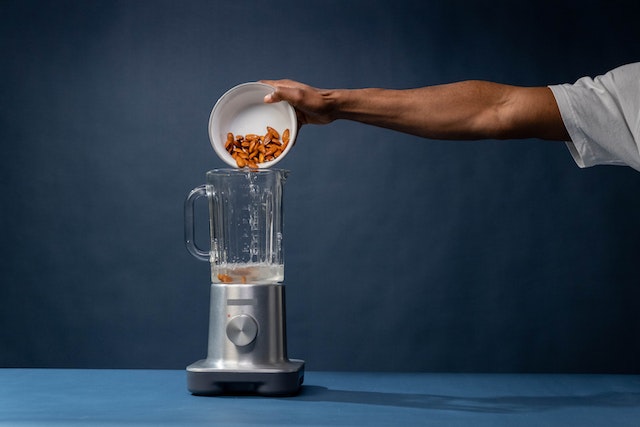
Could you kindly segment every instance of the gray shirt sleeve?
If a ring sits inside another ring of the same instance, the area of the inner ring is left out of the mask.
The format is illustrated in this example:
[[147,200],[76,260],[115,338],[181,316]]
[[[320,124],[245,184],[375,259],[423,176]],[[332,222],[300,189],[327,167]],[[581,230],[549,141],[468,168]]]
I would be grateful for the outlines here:
[[571,138],[567,145],[576,163],[582,168],[600,164],[617,165],[626,165],[640,171],[640,63],[633,63],[615,69],[601,76],[593,78],[583,77],[575,83],[549,86],[555,97],[565,125]]

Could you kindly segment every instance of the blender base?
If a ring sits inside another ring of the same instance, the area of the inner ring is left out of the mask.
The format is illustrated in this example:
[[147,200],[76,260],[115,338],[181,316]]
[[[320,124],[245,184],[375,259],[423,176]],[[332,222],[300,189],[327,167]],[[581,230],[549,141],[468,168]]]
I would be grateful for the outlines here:
[[224,369],[211,367],[207,360],[201,360],[192,364],[187,367],[187,385],[190,392],[195,395],[206,395],[211,396],[227,394],[256,394],[266,396],[282,396],[298,394],[304,379],[304,361],[291,359],[281,366],[274,368],[270,368],[243,370]]
[[187,384],[190,392],[195,395],[247,394],[270,395],[291,395],[299,392],[304,376],[304,361],[287,358],[286,332],[285,289],[284,284],[225,284],[213,283],[211,287],[209,332],[207,358],[196,362],[187,367]]

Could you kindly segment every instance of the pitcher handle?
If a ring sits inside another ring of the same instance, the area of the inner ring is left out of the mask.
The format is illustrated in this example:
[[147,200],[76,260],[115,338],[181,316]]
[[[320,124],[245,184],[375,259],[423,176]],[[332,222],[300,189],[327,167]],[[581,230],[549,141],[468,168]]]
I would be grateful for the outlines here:
[[206,196],[206,187],[204,184],[193,189],[189,194],[185,201],[184,208],[184,230],[185,242],[187,250],[196,258],[203,261],[209,261],[210,257],[209,251],[205,251],[196,246],[195,239],[194,204],[198,198]]

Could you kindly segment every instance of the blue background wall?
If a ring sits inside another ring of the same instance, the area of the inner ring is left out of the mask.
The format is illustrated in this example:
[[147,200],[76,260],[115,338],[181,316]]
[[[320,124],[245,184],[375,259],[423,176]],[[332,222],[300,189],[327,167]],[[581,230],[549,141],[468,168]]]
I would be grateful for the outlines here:
[[[191,258],[183,246],[183,200],[189,190],[203,182],[206,170],[223,166],[210,147],[206,130],[209,112],[219,96],[235,84],[266,78],[294,78],[319,87],[414,87],[468,79],[485,79],[526,86],[571,82],[584,75],[597,75],[621,64],[640,60],[640,33],[634,1],[376,1],[1,1],[0,6],[0,144],[0,367],[182,368],[205,355],[208,320],[208,266]],[[285,229],[289,354],[306,360],[310,370],[394,370],[526,372],[640,372],[640,274],[640,173],[622,167],[577,168],[563,144],[539,141],[434,142],[347,121],[304,128],[292,153],[280,165],[292,171],[285,193]]]

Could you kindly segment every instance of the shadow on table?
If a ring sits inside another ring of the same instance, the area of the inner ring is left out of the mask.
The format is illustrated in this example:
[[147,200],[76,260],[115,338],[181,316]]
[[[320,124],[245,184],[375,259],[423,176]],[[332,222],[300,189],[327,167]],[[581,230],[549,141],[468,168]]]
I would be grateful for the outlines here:
[[424,409],[446,410],[493,413],[512,413],[535,412],[572,407],[606,407],[611,408],[640,407],[640,393],[630,392],[612,392],[581,396],[506,396],[484,397],[463,397],[420,394],[391,393],[360,391],[334,390],[324,387],[308,385],[303,387],[300,393],[295,399],[311,401],[349,403]]

